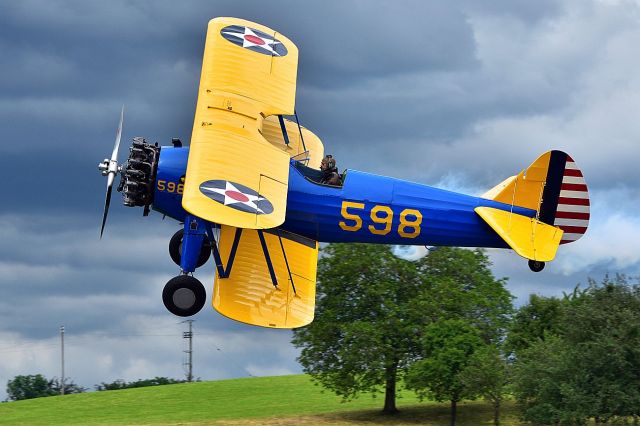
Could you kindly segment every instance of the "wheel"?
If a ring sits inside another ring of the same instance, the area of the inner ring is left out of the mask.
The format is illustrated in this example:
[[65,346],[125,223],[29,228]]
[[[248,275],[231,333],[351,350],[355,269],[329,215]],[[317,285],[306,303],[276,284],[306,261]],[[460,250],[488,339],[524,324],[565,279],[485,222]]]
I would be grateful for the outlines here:
[[528,260],[528,265],[531,271],[535,272],[539,272],[543,270],[545,266],[545,262],[536,261],[532,260]]
[[[173,235],[170,241],[169,246],[169,253],[171,258],[179,267],[181,263],[182,241],[184,230],[180,229]],[[211,246],[209,240],[205,236],[203,243],[198,261],[197,260],[196,268],[203,266],[207,261],[211,253]]]
[[202,309],[206,300],[206,292],[201,282],[192,276],[186,275],[182,275],[172,278],[165,286],[162,294],[163,302],[168,311],[178,316],[185,317],[194,315]]

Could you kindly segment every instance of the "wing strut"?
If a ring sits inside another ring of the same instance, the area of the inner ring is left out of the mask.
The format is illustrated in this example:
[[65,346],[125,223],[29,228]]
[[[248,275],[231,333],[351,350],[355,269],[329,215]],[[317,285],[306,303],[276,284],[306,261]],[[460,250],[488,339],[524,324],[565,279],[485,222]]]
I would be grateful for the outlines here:
[[278,115],[278,117],[283,136],[285,143],[287,146],[288,148],[290,143],[283,116],[282,115]]
[[294,282],[289,264],[285,250],[282,240],[282,238],[279,230],[277,230],[277,233],[284,259],[288,274],[291,281],[293,292],[294,290],[294,295],[298,295],[297,294]]
[[297,112],[294,108],[294,114],[298,128],[300,136],[304,151],[307,151],[306,146],[304,140],[302,129],[299,123],[298,114],[297,116]]
[[234,239],[226,268],[224,267],[218,246],[218,242],[215,240],[211,224],[207,221],[206,226],[207,235],[211,242],[212,252],[218,274],[222,278],[229,278],[236,254],[243,228],[236,228]]
[[277,290],[278,286],[277,279],[269,253],[265,238],[262,230],[258,230],[258,234],[263,252],[265,257],[266,262],[271,279],[273,285]]

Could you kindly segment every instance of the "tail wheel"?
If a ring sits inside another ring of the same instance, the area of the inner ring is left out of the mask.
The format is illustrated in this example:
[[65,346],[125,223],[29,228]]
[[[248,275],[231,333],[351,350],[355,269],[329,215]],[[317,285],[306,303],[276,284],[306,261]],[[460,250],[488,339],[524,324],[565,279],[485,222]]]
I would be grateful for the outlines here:
[[186,317],[194,315],[202,309],[206,300],[206,292],[204,287],[200,281],[193,277],[188,275],[181,275],[173,278],[165,285],[162,295],[164,305],[168,311],[177,316]]
[[545,262],[536,261],[532,260],[528,260],[528,265],[531,271],[535,272],[539,272],[543,270],[545,266]]
[[[173,235],[170,241],[169,246],[169,253],[172,260],[179,266],[181,265],[182,242],[184,231],[182,228]],[[211,252],[211,245],[209,240],[205,236],[196,266],[197,267],[201,267],[206,263],[210,256]]]

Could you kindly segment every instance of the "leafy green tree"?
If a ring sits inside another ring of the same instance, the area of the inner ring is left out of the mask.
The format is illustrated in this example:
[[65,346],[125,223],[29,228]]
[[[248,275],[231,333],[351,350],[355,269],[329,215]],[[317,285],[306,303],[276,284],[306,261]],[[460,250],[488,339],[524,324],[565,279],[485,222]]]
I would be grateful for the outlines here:
[[510,380],[510,365],[497,347],[493,345],[484,345],[476,350],[471,356],[466,366],[460,374],[460,379],[468,395],[480,395],[487,401],[492,403],[494,410],[494,425],[499,426],[500,422],[500,410],[502,401],[508,387]]
[[[8,381],[6,390],[9,400],[22,400],[49,396],[60,395],[61,387],[61,382],[56,378],[49,380],[40,373],[35,375],[19,375]],[[86,391],[86,389],[76,384],[68,378],[65,382],[65,394],[80,393]]]
[[[64,389],[64,394],[74,394],[86,392],[88,389],[74,383],[70,378],[65,378]],[[51,390],[54,395],[59,395],[61,392],[62,383],[57,377],[49,380],[49,386]]]
[[551,334],[544,340],[537,341],[525,350],[521,351],[514,368],[514,392],[523,411],[523,418],[535,424],[547,424],[576,425],[584,424],[589,417],[591,411],[590,406],[592,402],[586,395],[583,380],[585,372],[575,371],[572,364],[572,349],[561,337]]
[[414,305],[423,286],[415,263],[395,257],[387,246],[359,244],[332,244],[324,248],[318,266],[317,306],[315,319],[309,326],[294,330],[293,344],[302,349],[299,359],[305,371],[327,388],[348,400],[363,392],[385,392],[384,413],[394,413],[398,411],[395,403],[398,379],[416,351],[417,341],[416,336],[423,322]]
[[8,381],[6,390],[9,400],[22,400],[50,396],[55,394],[51,389],[49,382],[44,376],[40,374],[34,375],[19,375]]
[[141,379],[131,382],[127,382],[121,379],[109,383],[103,382],[94,386],[97,391],[116,390],[132,388],[155,386],[173,384],[188,382],[182,379],[175,379],[164,377],[156,377],[152,379]]
[[513,296],[505,288],[507,278],[496,279],[490,269],[491,264],[484,251],[442,247],[434,251],[420,262],[419,267],[425,290],[420,293],[420,312],[428,318],[428,323],[443,319],[464,319],[479,330],[485,342],[497,342],[503,340],[511,320]]
[[530,296],[528,304],[521,307],[515,314],[509,330],[506,346],[508,352],[517,355],[518,351],[525,349],[540,340],[544,340],[545,336],[551,334],[559,334],[564,315],[564,309],[567,305],[567,298],[563,299],[559,299],[554,297],[546,297],[533,294]]
[[305,371],[321,384],[346,399],[352,398],[363,392],[385,392],[384,413],[395,413],[397,385],[410,365],[422,356],[422,337],[428,324],[443,319],[463,319],[477,329],[483,341],[489,342],[502,337],[508,323],[511,306],[511,296],[504,287],[504,280],[496,280],[490,272],[488,259],[483,252],[451,248],[440,248],[419,261],[411,262],[394,257],[387,246],[360,244],[329,244],[323,251],[318,264],[318,277],[316,319],[308,326],[294,330],[293,344],[302,349],[299,359]]
[[626,277],[618,275],[612,279],[607,276],[599,286],[591,279],[590,286],[581,299],[571,304],[567,311],[567,319],[563,338],[571,349],[571,369],[581,376],[583,385],[591,402],[591,415],[605,421],[623,416],[640,416],[640,286],[628,284]]
[[606,277],[600,286],[592,281],[590,287],[568,304],[557,334],[547,334],[544,340],[539,340],[526,349],[519,352],[514,371],[514,392],[523,409],[524,418],[535,423],[584,424],[591,417],[601,422],[640,415],[640,288],[636,285],[629,285],[624,277],[618,276],[612,280]]
[[468,393],[469,388],[464,385],[462,373],[467,366],[474,352],[484,344],[479,330],[464,320],[447,319],[435,322],[427,326],[422,340],[423,358],[412,365],[407,373],[405,381],[407,388],[415,390],[421,397],[427,396],[439,401],[451,401],[451,411],[450,424],[455,426],[457,411],[457,404],[462,398],[474,397],[476,393]]

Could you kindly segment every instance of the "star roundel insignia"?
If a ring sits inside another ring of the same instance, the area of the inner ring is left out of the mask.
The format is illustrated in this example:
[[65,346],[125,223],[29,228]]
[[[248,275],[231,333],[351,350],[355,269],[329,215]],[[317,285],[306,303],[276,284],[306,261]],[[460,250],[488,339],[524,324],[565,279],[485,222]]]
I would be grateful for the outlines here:
[[288,52],[283,43],[266,33],[252,28],[236,25],[232,25],[223,28],[221,31],[221,36],[233,43],[244,48],[260,53],[271,56],[285,56]]
[[257,191],[240,184],[224,180],[210,180],[201,183],[199,187],[202,194],[219,203],[237,210],[258,215],[272,213],[274,209],[270,201],[264,197],[259,195]]

